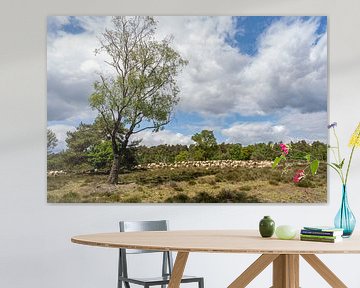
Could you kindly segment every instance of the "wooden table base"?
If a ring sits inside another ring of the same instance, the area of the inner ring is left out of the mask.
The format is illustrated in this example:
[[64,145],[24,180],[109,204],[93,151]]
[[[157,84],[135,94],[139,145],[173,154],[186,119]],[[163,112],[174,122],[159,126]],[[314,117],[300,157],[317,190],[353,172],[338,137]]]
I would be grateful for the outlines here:
[[[299,254],[263,254],[254,262],[235,280],[227,288],[244,288],[271,263],[273,263],[273,283],[271,288],[299,288]],[[346,288],[347,286],[314,254],[300,254],[324,279],[332,288]]]
[[168,287],[169,288],[176,288],[180,287],[181,280],[184,272],[189,253],[190,252],[178,252],[176,258],[173,269]]
[[[299,288],[299,254],[263,254],[255,261],[238,277],[227,287],[230,288],[244,288],[264,270],[269,265],[273,262],[273,283],[271,288]],[[315,254],[300,254],[323,278],[332,288],[348,288]],[[185,268],[189,253],[187,252],[178,252],[168,288],[179,288],[181,279]]]
[[285,287],[294,288],[299,288],[299,255],[281,254],[274,260],[273,265],[273,288],[281,288]]

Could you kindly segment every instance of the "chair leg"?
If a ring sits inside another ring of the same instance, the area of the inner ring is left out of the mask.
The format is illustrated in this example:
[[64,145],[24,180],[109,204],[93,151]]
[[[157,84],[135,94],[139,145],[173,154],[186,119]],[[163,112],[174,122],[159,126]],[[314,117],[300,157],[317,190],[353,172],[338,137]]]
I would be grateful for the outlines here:
[[200,279],[198,283],[198,287],[200,288],[204,288],[204,279]]

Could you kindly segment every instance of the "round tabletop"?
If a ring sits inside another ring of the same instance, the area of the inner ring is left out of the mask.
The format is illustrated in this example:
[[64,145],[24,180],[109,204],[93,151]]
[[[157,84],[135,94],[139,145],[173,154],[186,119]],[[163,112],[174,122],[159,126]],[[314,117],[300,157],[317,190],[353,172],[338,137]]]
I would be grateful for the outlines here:
[[289,254],[319,254],[360,253],[360,239],[359,235],[355,235],[340,242],[336,243],[313,242],[301,241],[297,238],[290,240],[282,240],[275,238],[262,238],[257,230],[190,230],[186,231],[166,231],[101,233],[82,235],[72,237],[71,241],[78,244],[105,247],[148,250],[199,252],[234,253]]

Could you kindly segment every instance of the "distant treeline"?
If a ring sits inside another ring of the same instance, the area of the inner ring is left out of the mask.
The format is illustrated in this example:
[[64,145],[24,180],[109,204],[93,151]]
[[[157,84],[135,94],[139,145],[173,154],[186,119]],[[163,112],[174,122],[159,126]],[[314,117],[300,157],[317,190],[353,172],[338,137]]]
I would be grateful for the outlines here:
[[[281,154],[279,143],[260,143],[244,146],[238,143],[233,144],[225,143],[217,144],[217,143],[212,131],[204,130],[196,134],[191,139],[196,143],[189,145],[160,145],[151,147],[132,145],[127,148],[122,167],[124,169],[131,169],[138,164],[155,163],[171,163],[185,161],[220,160],[253,160],[258,161],[267,160],[271,161]],[[101,140],[95,143],[89,138],[82,138],[81,141],[69,133],[67,141],[68,149],[56,154],[48,153],[48,170],[63,170],[77,172],[82,172],[94,170],[106,172],[110,169],[113,157],[111,146],[111,142],[107,140]],[[303,140],[295,143],[291,142],[291,152],[287,157],[289,159],[304,160],[306,155],[310,153],[316,159],[325,161],[327,157],[327,145],[318,141],[316,141],[310,144]]]

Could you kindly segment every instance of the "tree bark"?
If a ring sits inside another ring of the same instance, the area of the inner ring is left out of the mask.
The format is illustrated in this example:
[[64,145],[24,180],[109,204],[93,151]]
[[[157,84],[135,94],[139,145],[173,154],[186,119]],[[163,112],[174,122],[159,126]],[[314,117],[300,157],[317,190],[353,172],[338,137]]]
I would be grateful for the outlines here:
[[121,159],[120,155],[116,154],[114,154],[114,157],[110,173],[108,180],[108,183],[111,184],[118,184],[118,178],[120,170],[120,165]]

